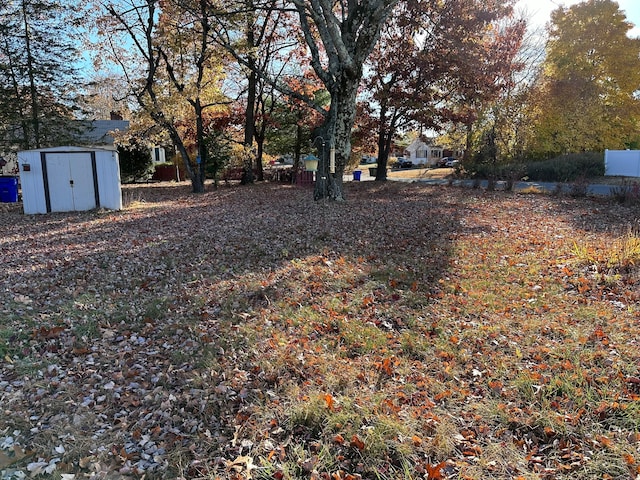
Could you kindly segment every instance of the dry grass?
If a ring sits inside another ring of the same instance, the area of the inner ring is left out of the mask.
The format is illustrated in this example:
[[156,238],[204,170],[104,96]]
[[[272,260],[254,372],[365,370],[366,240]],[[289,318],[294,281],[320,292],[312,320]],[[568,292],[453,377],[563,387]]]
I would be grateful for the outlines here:
[[446,168],[424,169],[417,168],[415,169],[407,169],[392,171],[391,169],[388,173],[388,178],[408,178],[431,179],[445,179],[450,177],[456,170],[452,168]]
[[227,188],[192,196],[186,184],[127,187],[128,207],[123,211],[24,216],[15,211],[1,217],[0,245],[12,254],[4,258],[0,315],[0,470],[4,479],[46,470],[82,478],[369,479],[515,479],[636,478],[640,473],[640,367],[636,218],[640,207],[603,199],[580,199],[392,183],[354,182],[347,185],[348,203],[315,203],[309,190],[273,185]]

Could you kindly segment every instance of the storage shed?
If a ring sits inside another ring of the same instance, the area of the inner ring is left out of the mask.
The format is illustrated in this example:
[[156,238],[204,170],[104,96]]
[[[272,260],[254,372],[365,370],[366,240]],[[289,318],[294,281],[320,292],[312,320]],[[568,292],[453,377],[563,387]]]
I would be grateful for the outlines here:
[[108,149],[66,146],[18,152],[18,162],[21,184],[24,214],[90,210],[99,207],[117,210],[122,209],[119,163],[117,150]]

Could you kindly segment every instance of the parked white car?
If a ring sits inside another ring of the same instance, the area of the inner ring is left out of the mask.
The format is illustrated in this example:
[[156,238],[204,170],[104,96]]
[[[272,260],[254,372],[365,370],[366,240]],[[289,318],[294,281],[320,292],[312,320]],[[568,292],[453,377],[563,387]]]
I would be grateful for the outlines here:
[[445,167],[447,167],[451,168],[456,167],[459,163],[459,161],[455,159],[452,159],[445,162]]

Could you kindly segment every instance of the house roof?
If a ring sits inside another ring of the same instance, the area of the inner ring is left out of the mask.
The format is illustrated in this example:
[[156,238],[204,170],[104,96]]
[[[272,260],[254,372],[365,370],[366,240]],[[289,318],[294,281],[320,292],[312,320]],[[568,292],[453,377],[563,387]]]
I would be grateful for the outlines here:
[[88,123],[87,127],[79,136],[80,141],[96,145],[113,145],[114,141],[112,134],[115,131],[124,131],[128,129],[130,122],[126,120],[94,120]]
[[406,150],[410,152],[415,152],[426,147],[433,149],[442,149],[442,147],[437,145],[432,144],[430,140],[423,137],[417,137],[411,144],[406,147]]
[[421,140],[420,138],[416,138],[411,144],[406,147],[406,150],[410,152],[415,152],[422,147],[426,146],[426,143]]

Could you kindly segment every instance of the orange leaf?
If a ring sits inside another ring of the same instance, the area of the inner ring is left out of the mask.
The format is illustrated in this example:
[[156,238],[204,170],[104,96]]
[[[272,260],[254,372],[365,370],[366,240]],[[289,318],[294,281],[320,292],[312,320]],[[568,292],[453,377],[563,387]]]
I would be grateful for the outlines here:
[[503,388],[503,382],[502,382],[499,380],[490,380],[488,384],[491,389],[498,392]]
[[364,442],[361,440],[359,438],[356,434],[354,434],[351,440],[351,445],[359,450],[364,450],[365,446]]
[[392,375],[391,358],[386,357],[388,358],[383,359],[379,367],[381,371],[385,373],[390,376]]
[[447,390],[445,391],[440,393],[435,396],[434,399],[435,401],[439,401],[447,397],[450,397],[452,394],[451,390]]
[[53,339],[59,337],[66,328],[61,326],[56,326],[49,329],[43,326],[38,329],[34,329],[33,334],[33,338],[40,337],[47,339]]
[[598,435],[597,437],[596,435],[596,439],[602,446],[606,447],[610,447],[612,444],[612,440],[606,436],[602,435]]
[[565,360],[561,362],[561,367],[565,370],[573,370],[573,365],[570,360]]
[[335,411],[335,404],[334,399],[331,394],[325,394],[324,397],[327,407],[330,411]]
[[442,462],[436,465],[426,464],[427,476],[427,480],[442,480],[443,478],[440,470],[446,466],[446,462]]

